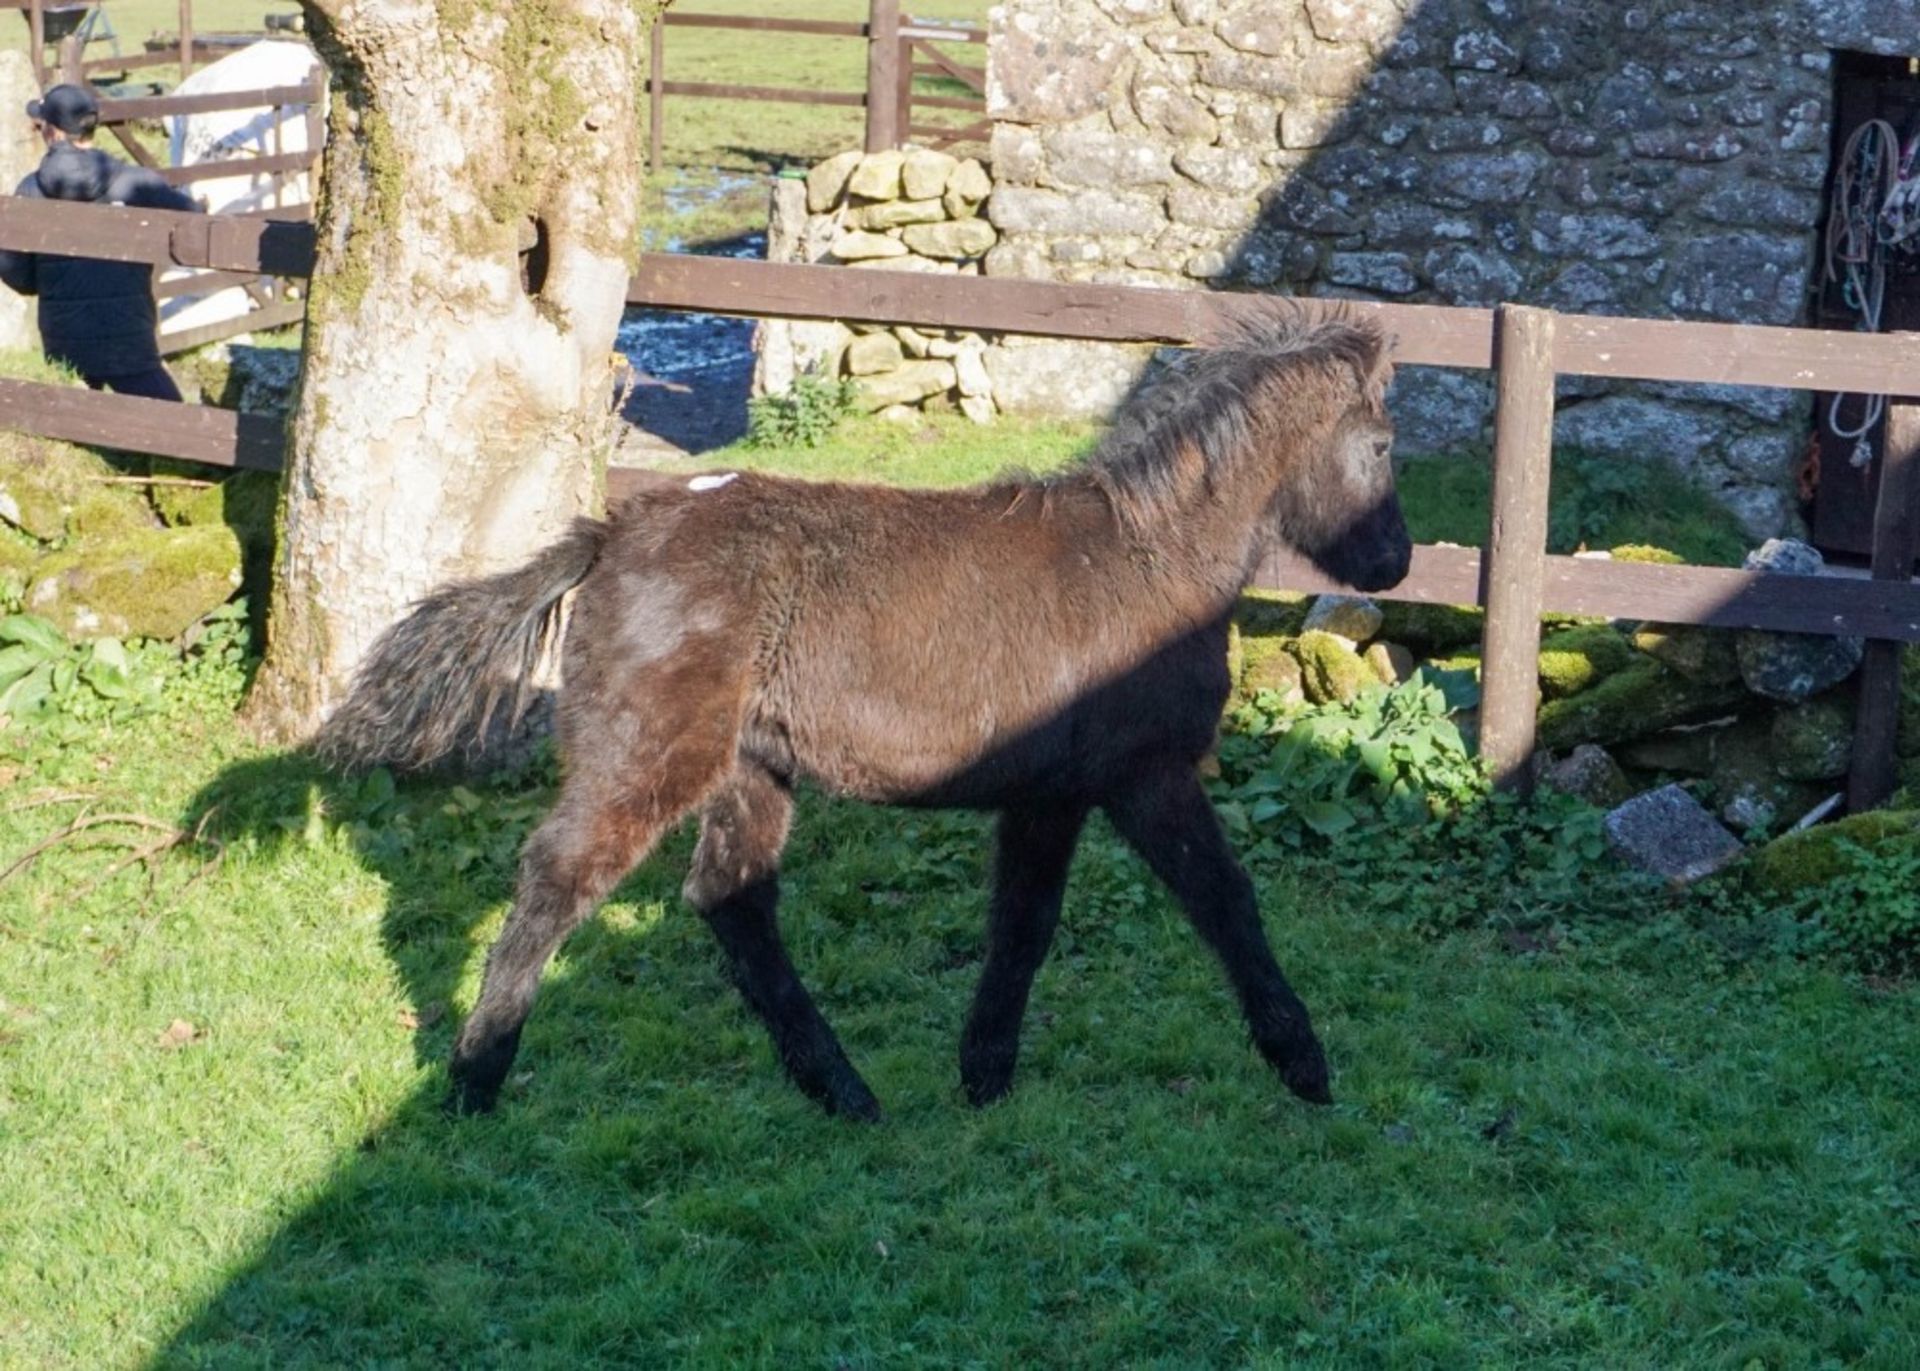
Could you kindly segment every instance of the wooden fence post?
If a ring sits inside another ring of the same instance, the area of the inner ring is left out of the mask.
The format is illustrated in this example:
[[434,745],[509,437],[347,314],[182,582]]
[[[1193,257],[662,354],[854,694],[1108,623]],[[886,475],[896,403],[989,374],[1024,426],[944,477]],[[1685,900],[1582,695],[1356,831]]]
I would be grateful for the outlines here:
[[182,81],[191,73],[193,65],[193,48],[194,40],[192,0],[179,0],[179,38],[181,77]]
[[896,74],[897,84],[897,130],[899,143],[904,145],[912,142],[914,63],[918,45],[914,39],[902,39],[899,44],[899,57]]
[[30,0],[29,13],[30,37],[30,60],[37,81],[44,92],[48,85],[45,63],[45,31],[44,0]]
[[870,0],[866,102],[866,152],[879,152],[899,147],[902,135],[899,120],[899,101],[901,56],[899,0]]
[[88,85],[83,70],[83,52],[81,35],[75,32],[62,39],[59,50],[59,63],[61,82],[84,87]]
[[[1920,404],[1896,400],[1888,406],[1874,514],[1871,570],[1874,581],[1911,581],[1920,522],[1916,517],[1916,498],[1920,496]],[[1869,640],[1860,673],[1848,789],[1849,810],[1858,813],[1886,801],[1896,784],[1901,642]]]
[[1496,395],[1491,534],[1483,565],[1486,612],[1483,647],[1479,750],[1498,788],[1529,794],[1537,705],[1538,654],[1545,558],[1555,390],[1554,344],[1555,316],[1548,310],[1509,304],[1498,309],[1495,349]]
[[654,17],[649,39],[649,136],[648,175],[657,175],[663,166],[664,120],[664,74],[665,10]]

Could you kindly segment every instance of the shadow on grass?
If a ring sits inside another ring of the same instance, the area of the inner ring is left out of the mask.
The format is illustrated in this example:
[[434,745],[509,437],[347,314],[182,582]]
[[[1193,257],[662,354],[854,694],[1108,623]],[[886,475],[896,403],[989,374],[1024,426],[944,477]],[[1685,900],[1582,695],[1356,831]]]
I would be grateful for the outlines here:
[[[537,774],[469,790],[455,785],[342,779],[300,755],[279,755],[230,767],[196,798],[195,813],[217,806],[220,840],[276,850],[344,838],[388,888],[380,941],[414,1011],[414,1057],[433,1070],[414,1094],[370,1130],[327,1180],[322,1198],[292,1218],[157,1357],[158,1365],[342,1364],[411,1359],[430,1347],[463,1360],[498,1342],[490,1288],[540,1269],[547,1260],[587,1263],[581,1221],[601,1209],[605,1196],[586,1205],[543,1165],[519,1166],[537,1149],[565,1170],[577,1154],[605,1148],[596,1131],[607,1056],[613,1056],[638,1091],[657,1066],[604,1050],[616,1033],[590,1045],[552,1040],[582,1015],[608,1011],[606,999],[648,977],[645,930],[617,932],[598,920],[579,931],[564,955],[573,974],[553,975],[530,1034],[523,1071],[556,1067],[552,1093],[517,1076],[497,1119],[452,1121],[441,1113],[445,1060],[460,1013],[451,1007],[484,942],[481,926],[510,896],[513,852],[546,802],[550,790]],[[617,898],[642,904],[671,898],[673,853],[666,853],[629,881]],[[643,990],[626,1009],[648,1013]],[[529,1204],[529,1185],[544,1192]]]
[[[922,1141],[826,1119],[786,1083],[761,1032],[723,976],[717,948],[677,895],[694,836],[684,827],[622,885],[603,912],[575,933],[550,970],[498,1113],[478,1120],[446,1117],[444,1061],[510,892],[518,848],[551,799],[551,771],[543,766],[483,785],[338,778],[297,754],[233,765],[197,795],[192,814],[217,806],[221,842],[271,852],[342,841],[388,887],[379,938],[416,1018],[412,1047],[424,1079],[395,1109],[373,1095],[378,1119],[320,1187],[157,1353],[155,1366],[662,1363],[724,1346],[745,1355],[767,1331],[732,1283],[786,1280],[792,1309],[864,1301],[892,1283],[873,1246],[887,1238],[862,1179]],[[867,850],[814,884],[821,899],[791,899],[786,922],[797,962],[890,1104],[914,1104],[911,1090],[891,1090],[884,1048],[903,1051],[935,1129],[961,1112],[952,1055],[957,1024],[932,1016],[902,1044],[898,1012],[933,975],[962,995],[977,956],[981,864],[917,833],[985,839],[974,820],[893,817],[907,832],[853,823]],[[908,903],[908,891],[884,888],[883,866],[897,879],[965,891],[957,907],[926,923],[887,917],[849,928],[841,913]],[[341,977],[342,996],[366,993]],[[819,1270],[784,1270],[798,1258]]]
[[[302,758],[280,756],[235,765],[201,791],[231,849],[284,850],[287,884],[298,885],[298,844],[344,844],[386,887],[377,938],[414,1013],[416,1077],[287,1098],[292,1142],[261,1139],[297,1164],[306,1139],[357,1108],[375,1121],[314,1185],[290,1176],[264,1245],[229,1270],[153,1357],[154,1366],[1156,1365],[1591,1364],[1903,1364],[1913,1276],[1903,1252],[1913,1123],[1899,1069],[1913,1022],[1898,1001],[1864,1002],[1830,977],[1733,979],[1497,949],[1490,938],[1413,939],[1322,863],[1269,864],[1260,885],[1285,961],[1323,1013],[1346,1102],[1331,1112],[1292,1106],[1248,1047],[1209,957],[1098,825],[1073,876],[1060,942],[1037,984],[1020,1085],[1004,1104],[976,1114],[961,1103],[953,1062],[956,1031],[977,971],[985,839],[979,819],[803,801],[789,852],[783,922],[796,962],[891,1115],[881,1129],[828,1120],[788,1085],[678,890],[692,835],[676,833],[572,939],[549,971],[499,1113],[456,1122],[441,1115],[445,1056],[511,883],[514,850],[546,805],[548,777],[538,770],[486,786],[337,780]],[[342,1016],[391,1013],[385,988],[319,961]],[[381,1035],[342,1029],[334,1071],[351,1078]],[[294,923],[260,910],[262,937]]]

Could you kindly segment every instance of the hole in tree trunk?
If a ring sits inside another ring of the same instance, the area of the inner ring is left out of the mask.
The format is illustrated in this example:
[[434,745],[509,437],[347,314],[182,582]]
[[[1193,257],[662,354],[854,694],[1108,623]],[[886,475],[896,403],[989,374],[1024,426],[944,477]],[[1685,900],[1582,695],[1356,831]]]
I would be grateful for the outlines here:
[[538,297],[543,290],[550,263],[550,243],[547,223],[542,217],[530,216],[522,225],[520,237],[520,261],[523,290],[529,297]]

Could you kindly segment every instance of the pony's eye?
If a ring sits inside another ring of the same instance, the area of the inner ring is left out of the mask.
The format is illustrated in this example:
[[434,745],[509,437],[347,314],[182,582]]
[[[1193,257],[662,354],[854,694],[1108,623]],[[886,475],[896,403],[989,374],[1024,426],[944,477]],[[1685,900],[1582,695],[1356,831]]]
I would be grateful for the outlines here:
[[1389,455],[1391,448],[1391,440],[1385,439],[1377,439],[1373,445],[1375,456],[1384,459]]

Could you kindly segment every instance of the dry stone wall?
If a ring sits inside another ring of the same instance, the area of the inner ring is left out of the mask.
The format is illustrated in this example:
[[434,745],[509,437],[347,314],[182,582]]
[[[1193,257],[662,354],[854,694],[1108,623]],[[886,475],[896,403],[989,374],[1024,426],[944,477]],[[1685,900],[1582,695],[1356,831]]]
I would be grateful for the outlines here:
[[[957,409],[979,423],[1000,415],[1105,419],[1130,391],[1149,356],[1147,349],[1089,345],[1063,340],[821,321],[768,321],[757,330],[754,393],[785,393],[799,374],[854,378],[862,405],[888,417],[906,419],[927,409]],[[851,268],[978,276],[1002,237],[990,220],[992,181],[980,162],[920,148],[903,152],[844,152],[813,167],[804,182],[783,179],[775,183],[768,241],[768,260],[843,265]]]
[[[813,167],[805,179],[777,181],[770,220],[769,260],[941,274],[980,274],[983,258],[999,236],[981,212],[992,185],[980,162],[926,149],[874,153],[844,152]],[[762,325],[757,335],[756,393],[784,393],[799,373],[852,377],[866,409],[902,416],[930,405],[953,405],[980,423],[990,421],[996,411],[985,363],[988,341],[977,333],[808,321],[773,322]]]
[[[1904,0],[1602,4],[1544,0],[1008,0],[993,12],[989,87],[994,187],[986,215],[1000,237],[984,261],[989,276],[1190,288],[1207,286],[1477,306],[1515,299],[1573,312],[1790,324],[1805,322],[1830,136],[1831,50],[1920,51],[1920,3]],[[1807,441],[1807,398],[1792,392],[1704,386],[1632,386],[1568,379],[1558,422],[1559,441],[1631,458],[1660,457],[1694,472],[1759,536],[1792,526],[1791,467]],[[1393,398],[1405,451],[1456,449],[1487,438],[1491,391],[1482,374],[1405,368]]]

